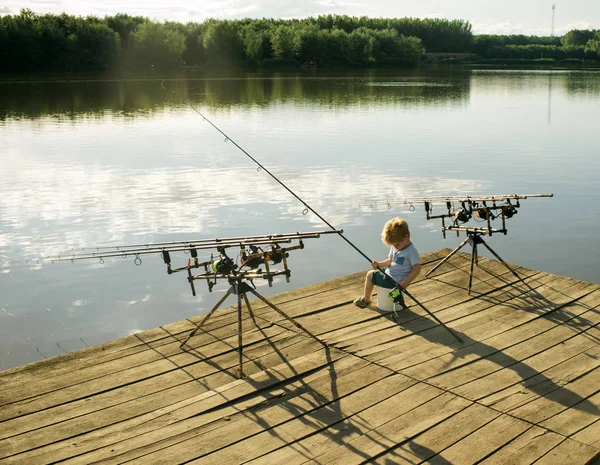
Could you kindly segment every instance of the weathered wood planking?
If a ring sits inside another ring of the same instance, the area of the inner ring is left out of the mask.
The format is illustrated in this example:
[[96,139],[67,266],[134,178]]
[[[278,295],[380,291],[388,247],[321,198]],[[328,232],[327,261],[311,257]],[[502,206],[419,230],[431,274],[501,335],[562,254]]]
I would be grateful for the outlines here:
[[413,295],[466,341],[461,344],[409,299],[397,322],[373,307],[359,310],[351,301],[362,293],[364,272],[272,296],[268,299],[328,344],[327,348],[310,338],[261,301],[251,301],[254,319],[244,311],[243,332],[245,380],[237,379],[237,315],[232,305],[216,312],[183,352],[178,345],[204,316],[192,318],[121,339],[0,373],[0,464],[92,463],[207,464],[239,463],[332,464],[374,463],[501,464],[586,464],[600,453],[600,286],[516,266],[521,282],[500,263],[482,258],[474,271],[472,295],[467,294],[471,256],[460,252],[428,278],[423,275],[451,250],[445,249],[422,256],[423,272],[410,288]]

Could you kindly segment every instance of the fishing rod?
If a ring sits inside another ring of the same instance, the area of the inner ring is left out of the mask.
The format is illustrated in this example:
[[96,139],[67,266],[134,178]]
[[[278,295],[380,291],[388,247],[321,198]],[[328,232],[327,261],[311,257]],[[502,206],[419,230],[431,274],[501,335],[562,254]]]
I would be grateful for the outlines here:
[[[95,246],[77,249],[81,251],[90,250],[111,250],[109,249],[128,251],[133,248],[140,248],[144,250],[151,248],[161,248],[164,246],[176,245],[178,244],[183,246],[187,245],[219,243],[220,244],[231,242],[242,241],[251,239],[271,241],[271,240],[291,238],[294,239],[299,234],[305,234],[303,233],[289,233],[285,234],[274,234],[250,236],[242,236],[223,238],[198,240],[178,241],[158,242],[110,246]],[[333,231],[316,231],[309,234],[329,234]]]
[[461,203],[504,202],[516,201],[531,198],[553,197],[555,194],[503,194],[501,195],[476,195],[454,196],[441,196],[405,198],[403,199],[377,200],[359,205],[360,206],[370,206],[383,204],[387,205],[391,210],[391,204],[402,204],[410,209],[411,212],[415,210],[414,204],[424,203],[427,211],[429,205],[436,204]]
[[[195,107],[191,103],[187,102],[190,107],[225,138],[224,142],[230,142],[258,166],[258,171],[263,170],[304,206],[303,215],[306,215],[309,211],[316,215],[322,222],[334,231],[339,231],[337,234],[357,252],[366,259],[370,263],[374,262],[370,258],[347,238],[344,236],[343,232],[338,230],[279,179],[246,151],[227,134],[217,126]],[[410,293],[397,282],[397,287],[415,302],[454,337],[460,342],[465,343],[455,332],[448,327],[438,318],[426,308]],[[377,269],[381,270],[378,265]]]
[[[425,202],[434,203],[444,203],[450,201],[458,202],[469,201],[473,202],[513,200],[544,197],[553,197],[553,194],[504,194],[500,195],[476,195],[454,196],[442,196],[424,197],[410,198],[386,201],[392,203],[421,203]],[[380,203],[378,200],[374,203]]]
[[339,233],[342,230],[333,230],[331,231],[319,231],[307,233],[298,232],[294,233],[239,237],[234,238],[193,241],[180,241],[171,243],[165,242],[161,245],[155,244],[153,246],[137,248],[137,246],[123,246],[105,247],[106,250],[86,253],[77,253],[66,256],[46,257],[45,261],[70,261],[94,259],[101,259],[113,257],[120,257],[125,258],[129,256],[136,256],[136,264],[141,264],[137,262],[140,255],[144,255],[160,253],[164,254],[172,252],[190,252],[193,258],[197,257],[196,251],[201,250],[237,247],[243,248],[252,246],[269,245],[285,243],[289,243],[296,239],[307,238],[318,238],[322,235]]

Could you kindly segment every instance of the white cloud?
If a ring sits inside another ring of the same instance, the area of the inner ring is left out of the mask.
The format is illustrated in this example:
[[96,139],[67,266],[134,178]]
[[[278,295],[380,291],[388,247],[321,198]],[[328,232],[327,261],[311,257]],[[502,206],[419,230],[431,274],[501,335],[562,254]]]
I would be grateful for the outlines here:
[[509,20],[504,21],[493,24],[473,24],[473,30],[474,34],[500,34],[504,35],[513,34],[521,34],[525,33],[525,26],[521,23],[516,23],[509,19]]
[[593,29],[600,29],[600,23],[596,23],[596,24],[585,21],[580,21],[572,23],[559,27],[555,27],[555,35],[561,36],[565,34],[571,30],[576,29],[586,30]]
[[[474,34],[498,34],[502,35],[519,34],[543,36],[550,36],[551,32],[550,26],[542,28],[536,28],[528,27],[522,22],[517,22],[511,19],[505,21],[494,23],[476,23],[474,19],[472,21]],[[560,26],[555,26],[554,33],[555,36],[561,36],[573,29],[596,29],[600,28],[600,24],[596,24],[586,21],[578,21]]]
[[443,19],[447,18],[447,15],[442,13],[428,13],[424,15],[425,18],[436,19]]
[[364,6],[366,5],[352,2],[348,2],[341,0],[323,0],[314,2],[318,5],[330,8],[343,8],[359,6],[360,7]]
[[5,7],[0,8],[0,16],[6,15],[10,15],[14,13],[9,9],[9,8],[5,6]]

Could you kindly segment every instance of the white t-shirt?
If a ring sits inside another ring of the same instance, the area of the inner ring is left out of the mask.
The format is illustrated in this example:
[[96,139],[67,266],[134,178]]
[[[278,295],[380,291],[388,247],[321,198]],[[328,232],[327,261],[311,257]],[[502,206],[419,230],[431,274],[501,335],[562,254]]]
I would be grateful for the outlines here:
[[413,266],[420,263],[420,257],[418,252],[412,242],[409,245],[399,250],[392,246],[389,253],[388,258],[391,259],[391,265],[384,272],[397,282],[400,282],[406,278],[412,272]]

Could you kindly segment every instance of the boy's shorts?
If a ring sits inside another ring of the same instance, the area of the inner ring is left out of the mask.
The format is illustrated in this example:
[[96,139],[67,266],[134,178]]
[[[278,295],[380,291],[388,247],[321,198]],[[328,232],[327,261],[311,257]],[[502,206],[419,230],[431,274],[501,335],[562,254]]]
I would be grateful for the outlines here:
[[389,276],[380,270],[375,270],[372,275],[371,279],[373,284],[380,287],[388,289],[392,289],[396,287],[397,283]]

